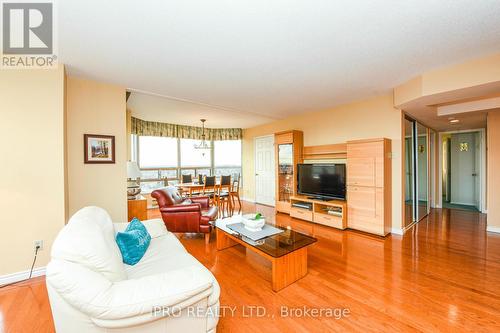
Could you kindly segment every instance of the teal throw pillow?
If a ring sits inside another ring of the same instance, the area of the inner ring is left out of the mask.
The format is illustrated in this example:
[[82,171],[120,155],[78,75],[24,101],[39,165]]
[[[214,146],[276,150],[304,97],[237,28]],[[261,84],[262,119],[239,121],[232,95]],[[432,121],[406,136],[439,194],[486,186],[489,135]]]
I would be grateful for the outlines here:
[[127,227],[124,232],[118,232],[116,236],[116,241],[122,255],[124,264],[133,265],[139,262],[144,255],[149,246],[151,239],[151,237],[146,228],[137,218],[134,218]]

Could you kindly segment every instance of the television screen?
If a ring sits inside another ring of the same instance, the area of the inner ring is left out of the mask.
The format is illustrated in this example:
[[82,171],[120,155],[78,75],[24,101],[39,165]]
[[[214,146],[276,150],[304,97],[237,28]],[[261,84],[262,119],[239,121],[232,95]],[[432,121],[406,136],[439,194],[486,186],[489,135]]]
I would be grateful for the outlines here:
[[300,194],[321,197],[341,199],[345,199],[346,195],[346,164],[298,164],[298,191]]

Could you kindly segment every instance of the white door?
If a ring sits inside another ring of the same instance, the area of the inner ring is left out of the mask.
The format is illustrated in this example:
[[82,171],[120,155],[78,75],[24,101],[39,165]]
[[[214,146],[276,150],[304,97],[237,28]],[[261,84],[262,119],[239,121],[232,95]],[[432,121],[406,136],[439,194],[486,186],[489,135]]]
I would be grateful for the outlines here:
[[256,202],[262,204],[274,206],[275,204],[275,176],[274,153],[274,136],[268,136],[255,138],[254,146],[255,150],[255,166]]
[[475,133],[469,132],[471,133],[454,133],[451,137],[451,195],[450,202],[454,204],[471,205],[476,205],[477,201],[476,196],[476,152],[476,137]]

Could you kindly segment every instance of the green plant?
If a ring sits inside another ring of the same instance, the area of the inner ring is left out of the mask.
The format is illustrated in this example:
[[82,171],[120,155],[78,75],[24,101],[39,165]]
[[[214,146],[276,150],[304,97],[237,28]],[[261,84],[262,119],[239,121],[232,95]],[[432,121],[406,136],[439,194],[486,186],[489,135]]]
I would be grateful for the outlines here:
[[261,213],[257,213],[255,217],[255,220],[258,220],[262,218],[262,214]]

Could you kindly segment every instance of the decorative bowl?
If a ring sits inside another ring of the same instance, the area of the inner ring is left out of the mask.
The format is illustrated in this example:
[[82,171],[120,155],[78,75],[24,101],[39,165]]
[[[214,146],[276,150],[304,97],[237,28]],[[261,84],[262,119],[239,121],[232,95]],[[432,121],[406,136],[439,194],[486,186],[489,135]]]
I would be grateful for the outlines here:
[[242,216],[242,222],[244,225],[245,229],[246,229],[253,232],[260,231],[261,231],[263,227],[265,224],[265,219],[261,217],[257,219],[256,218],[256,214],[246,214]]
[[139,195],[141,192],[141,188],[138,186],[136,186],[134,187],[131,186],[127,188],[127,196],[128,200],[132,200],[136,199],[137,195]]

